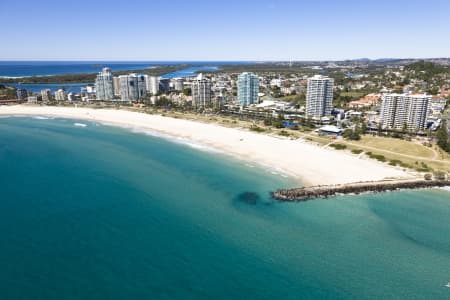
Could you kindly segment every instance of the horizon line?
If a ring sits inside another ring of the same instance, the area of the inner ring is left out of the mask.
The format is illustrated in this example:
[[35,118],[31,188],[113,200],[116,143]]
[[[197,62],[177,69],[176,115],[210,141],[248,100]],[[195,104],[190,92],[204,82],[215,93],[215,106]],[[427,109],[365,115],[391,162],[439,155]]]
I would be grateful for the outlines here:
[[94,59],[0,59],[0,62],[152,62],[156,63],[161,62],[225,62],[323,62],[327,61],[332,62],[349,61],[368,60],[372,61],[383,60],[419,60],[442,59],[446,59],[450,60],[450,57],[387,57],[371,58],[364,57],[360,58],[332,59],[302,59],[304,60],[296,59],[274,59],[256,60],[238,59],[234,60],[228,59],[220,60],[194,60],[190,59],[184,60],[177,59],[173,60],[152,60],[138,59],[132,60],[126,59],[122,60],[116,59],[107,60],[101,59],[100,60]]

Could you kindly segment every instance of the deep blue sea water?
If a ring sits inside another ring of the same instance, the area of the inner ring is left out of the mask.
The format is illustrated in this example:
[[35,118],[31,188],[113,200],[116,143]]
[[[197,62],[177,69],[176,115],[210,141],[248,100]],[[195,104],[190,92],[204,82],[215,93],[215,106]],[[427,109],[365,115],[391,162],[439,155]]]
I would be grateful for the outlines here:
[[[216,153],[202,150],[160,138],[88,122],[63,119],[24,118],[0,118],[0,299],[317,299],[450,299],[450,289],[443,286],[450,280],[450,192],[442,190],[408,191],[373,195],[349,196],[303,203],[274,203],[267,193],[276,188],[294,185],[292,179],[273,174],[268,170]],[[259,196],[250,203],[241,200],[243,192]]]
[[39,76],[82,73],[95,73],[100,72],[103,67],[109,67],[114,71],[144,69],[153,66],[148,62],[105,62],[91,61],[87,62],[59,61],[0,61],[0,77],[20,77]]
[[[0,61],[0,77],[24,77],[35,76],[56,75],[65,74],[88,73],[96,73],[101,71],[103,67],[109,67],[112,71],[135,70],[143,69],[158,66],[173,65],[188,64],[198,69],[214,67],[226,64],[244,64],[249,62],[238,61],[234,62],[212,61],[205,62],[199,61],[179,61],[157,62],[147,61],[149,62],[129,62],[107,61],[33,61]],[[181,73],[174,77],[186,77]],[[189,73],[189,70],[185,71]]]
[[23,83],[19,84],[13,83],[8,83],[7,86],[12,86],[18,88],[23,88],[27,90],[28,92],[39,93],[44,89],[50,89],[52,93],[53,93],[59,89],[64,88],[64,89],[67,93],[71,92],[75,93],[79,93],[81,92],[81,88],[85,87],[89,84],[95,84],[93,83],[63,83],[41,84],[31,84]]

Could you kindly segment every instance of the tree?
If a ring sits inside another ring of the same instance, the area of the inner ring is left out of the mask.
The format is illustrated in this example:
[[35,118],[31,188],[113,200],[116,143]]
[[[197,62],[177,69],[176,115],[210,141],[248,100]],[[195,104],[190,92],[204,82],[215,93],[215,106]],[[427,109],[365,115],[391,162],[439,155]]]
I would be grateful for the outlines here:
[[264,124],[265,126],[269,126],[272,125],[273,122],[271,117],[267,118],[264,119]]
[[402,133],[406,133],[408,129],[407,123],[404,123],[402,127]]
[[438,129],[437,134],[437,145],[442,149],[445,151],[450,153],[450,148],[449,137],[447,128],[446,121],[443,121],[440,128]]
[[382,132],[382,128],[383,130],[382,125],[380,122],[378,125],[377,132],[379,137],[380,136]]
[[355,127],[355,129],[347,129],[343,132],[343,136],[345,139],[354,140],[361,140],[360,131],[358,127]]
[[187,88],[183,89],[183,94],[186,96],[190,96],[192,95],[192,91],[191,88]]
[[155,104],[156,106],[161,107],[174,106],[174,103],[169,99],[165,97],[162,97],[157,100],[156,100]]
[[284,128],[283,122],[281,120],[277,120],[273,122],[272,125],[277,128]]
[[360,128],[360,132],[361,134],[365,134],[367,130],[368,129],[366,124],[364,123],[362,123]]

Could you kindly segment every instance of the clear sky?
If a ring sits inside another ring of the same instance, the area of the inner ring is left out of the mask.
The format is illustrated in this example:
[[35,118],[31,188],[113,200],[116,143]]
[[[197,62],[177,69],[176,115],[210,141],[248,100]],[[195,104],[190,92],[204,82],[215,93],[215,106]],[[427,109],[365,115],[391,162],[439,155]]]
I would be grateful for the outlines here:
[[213,0],[75,0],[71,1],[57,0],[0,0],[0,60],[203,60],[300,60],[405,57],[450,57],[450,0],[262,0],[258,1],[230,0],[217,1]]

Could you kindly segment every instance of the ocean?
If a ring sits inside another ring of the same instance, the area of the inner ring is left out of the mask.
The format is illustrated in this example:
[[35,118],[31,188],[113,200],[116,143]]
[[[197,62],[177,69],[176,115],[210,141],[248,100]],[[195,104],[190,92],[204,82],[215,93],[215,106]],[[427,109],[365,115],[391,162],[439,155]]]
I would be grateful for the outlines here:
[[450,192],[439,189],[339,197],[302,203],[277,203],[270,198],[269,192],[277,188],[297,185],[293,179],[261,166],[250,164],[204,147],[162,137],[84,121],[38,117],[0,117],[0,179],[2,190],[0,201],[0,299],[324,299],[450,299],[450,289],[444,286],[450,279]]
[[25,89],[29,92],[35,93],[39,93],[44,89],[49,89],[53,93],[62,88],[68,93],[72,92],[75,93],[80,93],[82,88],[87,86],[88,85],[92,85],[95,83],[59,83],[45,84],[19,83],[21,84],[15,83],[8,83],[7,86],[12,86],[16,88],[23,88]]
[[[42,76],[67,74],[88,73],[96,73],[101,71],[103,67],[109,67],[113,71],[137,70],[160,66],[188,64],[198,69],[207,69],[226,64],[245,64],[249,62],[241,61],[232,61],[228,62],[220,61],[169,61],[165,62],[161,61],[133,62],[107,61],[0,61],[0,77],[19,77]],[[180,73],[175,77],[182,77],[187,74]],[[188,73],[193,70],[187,70]]]
[[[43,84],[21,83],[8,83],[7,86],[12,86],[16,88],[24,88],[29,92],[36,93],[40,93],[44,89],[49,89],[53,93],[62,88],[68,93],[71,92],[80,93],[81,88],[85,87],[88,85],[94,85],[93,81],[92,83],[59,83]],[[172,72],[162,75],[163,78],[169,78],[167,79],[176,78],[184,78],[196,76],[198,71],[214,71],[219,68],[215,66],[199,66],[197,67],[190,67],[180,70]],[[1,77],[0,80],[1,83]]]
[[[161,77],[170,79],[173,78],[184,78],[196,76],[199,71],[214,71],[219,69],[220,65],[229,64],[245,64],[246,62],[160,62],[83,62],[57,61],[0,61],[0,84],[1,82],[1,77],[19,77],[42,76],[66,74],[89,73],[95,73],[100,72],[103,67],[109,67],[114,72],[128,70],[137,70],[149,68],[160,65],[166,65],[187,64],[192,65],[187,68],[162,75]],[[52,93],[63,87],[68,92],[80,93],[82,87],[85,87],[89,84],[93,85],[95,83],[56,83],[46,84],[8,83],[7,85],[19,88],[23,88],[32,93],[39,93],[44,89],[50,89]]]

